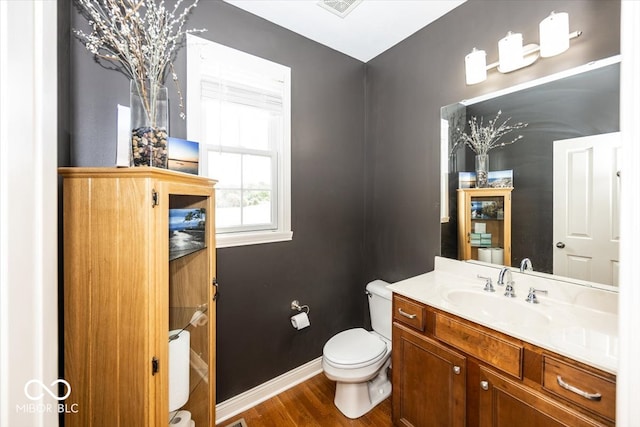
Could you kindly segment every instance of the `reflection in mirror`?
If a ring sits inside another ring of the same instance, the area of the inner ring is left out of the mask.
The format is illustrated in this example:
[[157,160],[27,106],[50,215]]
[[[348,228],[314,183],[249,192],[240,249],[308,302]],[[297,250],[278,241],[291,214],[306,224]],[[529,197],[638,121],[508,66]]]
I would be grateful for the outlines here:
[[[588,136],[619,132],[619,56],[586,65],[573,70],[493,94],[443,107],[441,111],[442,135],[442,152],[449,154],[455,141],[457,128],[468,130],[468,122],[472,116],[492,119],[500,110],[504,119],[528,123],[527,128],[517,130],[524,138],[517,143],[490,151],[490,171],[513,170],[512,215],[512,265],[519,266],[523,258],[530,258],[536,272],[555,274],[554,253],[562,250],[557,243],[565,243],[565,253],[572,254],[567,242],[554,240],[554,215],[558,209],[554,204],[554,194],[559,188],[558,178],[554,177],[554,141],[574,140],[579,141]],[[459,172],[474,170],[474,153],[466,147],[456,151],[442,161],[442,202],[441,255],[458,259],[458,248],[456,200]],[[585,171],[574,171],[569,184],[576,191],[573,196],[564,195],[572,218],[582,220],[581,229],[572,230],[587,239],[592,231],[589,227],[602,220],[601,214],[593,214],[594,191],[602,187],[618,187],[620,177],[604,179],[609,184],[602,186],[600,181],[588,177]],[[617,261],[607,260],[612,267],[608,277],[595,279],[591,274],[595,268],[589,257],[573,257],[574,264],[559,274],[585,281],[617,285]],[[602,157],[593,157],[593,151],[582,151],[581,164],[588,166],[602,162]],[[611,212],[617,215],[617,194],[614,190]],[[578,205],[577,201],[580,197],[589,199],[586,205]],[[619,236],[613,235],[609,240],[617,241]],[[620,155],[614,152],[612,162]]]

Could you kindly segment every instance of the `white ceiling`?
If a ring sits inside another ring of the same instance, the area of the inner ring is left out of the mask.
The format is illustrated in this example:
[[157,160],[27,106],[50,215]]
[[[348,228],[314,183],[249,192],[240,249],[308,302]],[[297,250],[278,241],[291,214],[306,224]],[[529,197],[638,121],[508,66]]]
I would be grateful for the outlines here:
[[366,62],[398,43],[461,4],[467,0],[363,0],[344,19],[319,6],[317,0],[223,0],[251,13],[361,61]]

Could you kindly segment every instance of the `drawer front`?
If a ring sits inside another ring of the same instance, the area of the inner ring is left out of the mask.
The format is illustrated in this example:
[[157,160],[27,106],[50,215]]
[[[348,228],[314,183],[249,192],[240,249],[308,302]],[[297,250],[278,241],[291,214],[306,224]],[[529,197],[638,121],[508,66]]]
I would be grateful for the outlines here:
[[585,370],[549,356],[544,356],[543,363],[543,388],[584,408],[595,412],[610,420],[615,420],[615,414],[616,384],[613,380]]
[[396,295],[393,301],[393,316],[394,320],[420,331],[425,331],[425,313],[426,309],[424,306],[403,298]]
[[509,427],[532,426],[542,427],[553,426],[586,427],[604,427],[603,423],[586,414],[574,407],[569,407],[553,397],[525,385],[521,381],[513,379],[498,373],[484,366],[479,366],[479,372],[478,405],[479,427],[487,427],[504,426]]
[[435,329],[434,334],[438,339],[455,347],[478,359],[488,363],[494,367],[521,379],[522,373],[523,345],[515,340],[511,341],[498,337],[483,330],[463,323],[437,312],[435,322]]

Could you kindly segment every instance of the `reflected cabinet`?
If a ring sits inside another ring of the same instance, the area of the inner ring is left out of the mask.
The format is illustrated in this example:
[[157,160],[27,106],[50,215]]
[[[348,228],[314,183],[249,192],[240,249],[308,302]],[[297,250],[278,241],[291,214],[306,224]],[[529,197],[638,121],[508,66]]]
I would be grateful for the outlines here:
[[188,414],[198,427],[215,425],[215,316],[217,289],[215,278],[214,180],[157,168],[141,167],[137,168],[61,168],[59,172],[63,179],[64,337],[64,378],[70,385],[71,393],[66,400],[67,406],[77,410],[65,414],[65,426],[168,426],[178,409],[181,417]]
[[511,195],[513,188],[471,188],[469,189],[458,189],[458,258],[462,260],[472,259],[507,266],[511,266]]

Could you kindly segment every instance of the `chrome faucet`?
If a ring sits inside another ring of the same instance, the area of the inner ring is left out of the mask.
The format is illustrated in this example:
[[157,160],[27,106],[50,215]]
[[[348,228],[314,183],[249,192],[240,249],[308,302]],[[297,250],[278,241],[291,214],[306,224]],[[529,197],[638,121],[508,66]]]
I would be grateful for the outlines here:
[[485,286],[483,290],[487,292],[494,292],[495,290],[493,286],[492,279],[489,277],[482,276],[479,274],[478,273],[477,277],[486,281],[485,284]]
[[528,295],[526,299],[524,300],[529,303],[538,304],[538,300],[536,296],[536,293],[541,293],[546,294],[549,292],[546,290],[536,289],[532,287],[530,287]]
[[[506,285],[505,290],[504,296],[512,298],[515,297],[515,292],[513,286],[514,282],[512,276],[511,270],[507,267],[503,267],[499,272],[497,284],[503,286],[501,285]],[[507,279],[505,284],[505,274],[507,275]]]
[[533,268],[531,260],[528,258],[523,258],[520,264],[520,272],[531,271],[533,271]]

